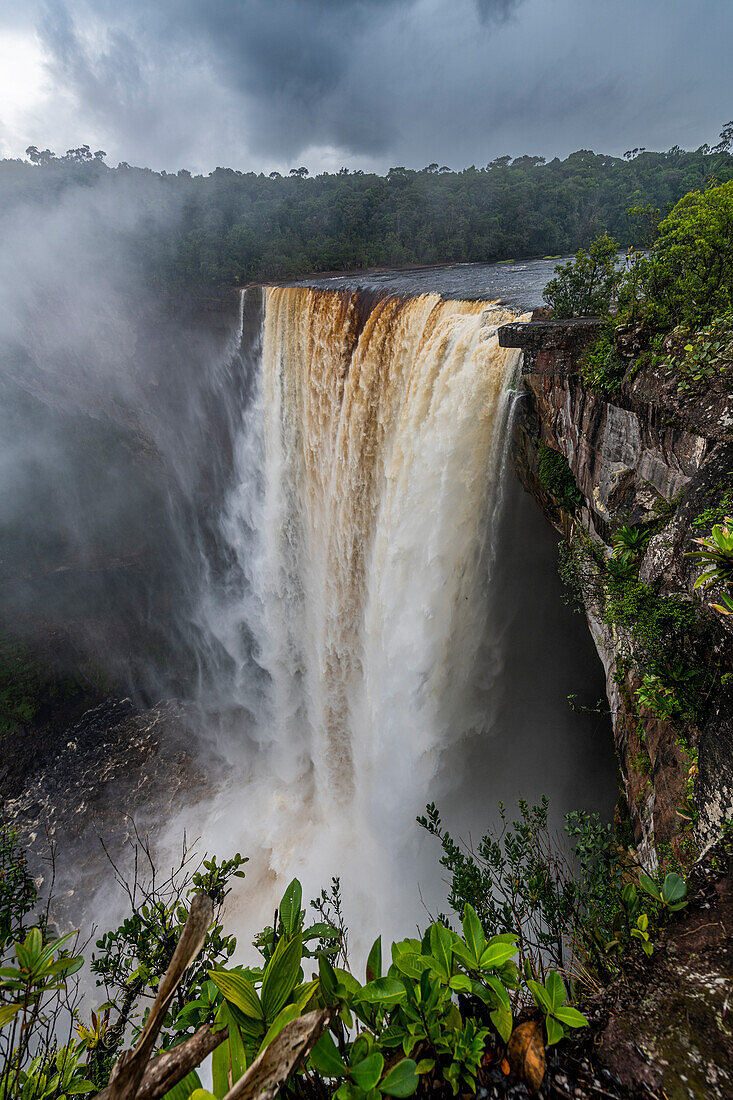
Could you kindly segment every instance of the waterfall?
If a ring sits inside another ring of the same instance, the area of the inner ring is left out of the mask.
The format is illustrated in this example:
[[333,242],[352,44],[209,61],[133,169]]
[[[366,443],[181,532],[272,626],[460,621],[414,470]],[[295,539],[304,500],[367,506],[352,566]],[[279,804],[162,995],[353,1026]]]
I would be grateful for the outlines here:
[[219,796],[214,812],[219,838],[237,836],[242,851],[256,855],[262,882],[317,866],[322,882],[351,868],[361,876],[399,874],[396,852],[428,797],[446,752],[460,739],[487,726],[487,686],[499,671],[490,618],[492,545],[517,352],[498,347],[497,327],[513,315],[487,302],[446,301],[433,294],[408,299],[300,288],[266,289],[256,391],[245,413],[238,442],[235,481],[220,522],[232,562],[227,585],[207,603],[208,622],[230,658],[246,728],[233,733],[247,742],[246,763],[236,763],[238,748],[229,749],[235,771],[228,799]]

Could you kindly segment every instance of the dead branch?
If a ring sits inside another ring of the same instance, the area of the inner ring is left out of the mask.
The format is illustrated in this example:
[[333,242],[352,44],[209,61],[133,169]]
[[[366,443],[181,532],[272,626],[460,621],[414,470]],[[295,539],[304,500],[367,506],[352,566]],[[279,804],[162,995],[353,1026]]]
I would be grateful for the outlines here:
[[185,971],[201,950],[213,918],[214,909],[212,900],[206,894],[197,894],[192,899],[189,915],[170,964],[161,982],[146,1023],[134,1051],[122,1056],[116,1065],[109,1087],[109,1100],[135,1100],[157,1037],[176,989]]
[[257,1058],[227,1093],[225,1100],[273,1100],[283,1085],[316,1043],[334,1013],[334,1008],[316,1010],[294,1020],[284,1028]]
[[[163,1052],[149,1062],[145,1068],[143,1077],[137,1089],[136,1100],[158,1100],[204,1061],[213,1050],[228,1038],[228,1027],[213,1032],[208,1024],[198,1030],[195,1034],[169,1050]],[[112,1085],[108,1085],[93,1100],[112,1100]]]

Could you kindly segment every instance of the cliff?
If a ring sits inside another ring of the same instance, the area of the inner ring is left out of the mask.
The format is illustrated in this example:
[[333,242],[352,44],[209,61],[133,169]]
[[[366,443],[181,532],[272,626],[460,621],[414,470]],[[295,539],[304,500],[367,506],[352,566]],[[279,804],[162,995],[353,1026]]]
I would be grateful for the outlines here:
[[[571,322],[538,321],[505,325],[498,331],[502,346],[523,348],[523,394],[515,430],[515,458],[519,476],[565,539],[564,571],[582,605],[605,671],[622,787],[618,818],[628,816],[635,843],[649,869],[677,860],[688,865],[733,815],[733,620],[709,606],[720,600],[692,589],[701,567],[688,555],[698,537],[709,535],[713,524],[733,510],[733,398],[721,376],[701,390],[680,394],[675,381],[658,368],[638,368],[630,340],[629,367],[617,393],[601,393],[585,384],[580,368],[583,349],[596,335],[599,323],[593,319]],[[639,528],[642,545],[629,569],[613,558],[613,533],[623,526]]]

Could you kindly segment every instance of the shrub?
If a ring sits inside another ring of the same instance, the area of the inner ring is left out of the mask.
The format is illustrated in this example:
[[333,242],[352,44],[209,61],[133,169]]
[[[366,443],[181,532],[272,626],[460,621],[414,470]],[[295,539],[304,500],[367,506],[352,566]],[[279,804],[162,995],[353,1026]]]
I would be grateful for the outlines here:
[[701,191],[692,191],[683,197],[659,226],[658,234],[648,259],[644,262],[645,312],[654,329],[666,332],[680,324],[694,329],[708,324],[733,309],[733,181]]
[[726,517],[725,525],[715,525],[710,536],[706,538],[697,538],[692,541],[701,546],[702,550],[689,552],[688,556],[698,559],[706,567],[695,582],[694,588],[711,586],[717,583],[729,586],[733,584],[733,519]]
[[588,250],[580,249],[573,260],[555,268],[555,277],[546,285],[543,295],[545,301],[552,311],[554,317],[559,319],[583,316],[605,316],[609,314],[612,301],[620,283],[620,272],[618,266],[618,245],[614,239],[605,234],[593,242]]
[[619,393],[628,365],[618,354],[613,329],[605,329],[594,343],[585,349],[581,357],[581,372],[584,382],[591,388],[605,394],[612,395]]
[[541,443],[538,449],[538,477],[541,483],[548,491],[557,507],[573,515],[582,503],[583,497],[578,487],[567,460],[561,453]]

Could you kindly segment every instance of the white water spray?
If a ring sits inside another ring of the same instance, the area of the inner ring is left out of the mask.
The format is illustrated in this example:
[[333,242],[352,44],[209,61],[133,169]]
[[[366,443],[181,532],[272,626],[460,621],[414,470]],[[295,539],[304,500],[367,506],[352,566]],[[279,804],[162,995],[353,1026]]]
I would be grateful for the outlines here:
[[487,303],[443,301],[436,295],[367,302],[357,294],[275,287],[266,292],[258,389],[244,416],[237,451],[236,483],[221,520],[232,566],[224,591],[210,592],[203,611],[209,627],[231,657],[240,721],[228,749],[230,782],[209,807],[202,828],[206,848],[223,852],[236,847],[253,858],[242,899],[249,931],[256,913],[268,916],[276,893],[294,873],[313,891],[337,874],[369,930],[417,914],[417,891],[401,889],[416,849],[415,815],[435,793],[434,785],[452,745],[468,734],[486,729],[491,681],[499,672],[490,619],[490,575],[512,384],[519,353],[499,348],[496,328],[512,315]]

